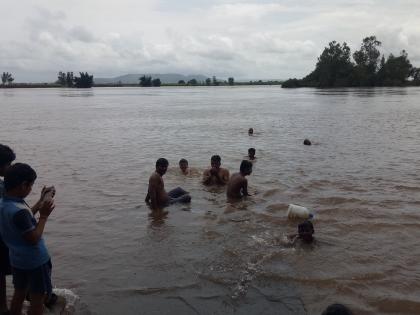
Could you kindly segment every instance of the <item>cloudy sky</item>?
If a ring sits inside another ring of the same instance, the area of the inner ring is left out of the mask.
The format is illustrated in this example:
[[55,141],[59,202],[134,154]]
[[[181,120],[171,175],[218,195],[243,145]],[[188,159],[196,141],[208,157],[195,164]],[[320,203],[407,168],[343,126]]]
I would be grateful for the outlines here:
[[420,0],[220,0],[41,0],[0,0],[1,15],[0,22],[0,72],[8,71],[13,73],[17,82],[54,81],[58,71],[87,71],[98,77],[107,77],[130,73],[171,73],[215,75],[221,78],[233,76],[237,79],[278,79],[303,76],[313,69],[317,57],[330,40],[346,41],[353,50],[358,48],[363,37],[375,34],[383,44],[383,52],[397,54],[403,49],[407,50],[413,65],[420,67]]

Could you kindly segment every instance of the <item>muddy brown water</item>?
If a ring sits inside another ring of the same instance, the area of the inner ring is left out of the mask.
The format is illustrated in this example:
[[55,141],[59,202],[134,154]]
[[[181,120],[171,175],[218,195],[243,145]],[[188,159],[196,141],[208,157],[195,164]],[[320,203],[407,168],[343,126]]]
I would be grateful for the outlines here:
[[[47,225],[45,238],[53,258],[53,279],[57,287],[70,289],[81,297],[78,314],[320,314],[328,304],[336,302],[347,304],[357,314],[420,314],[420,308],[420,213],[420,140],[420,88],[402,88],[318,90],[310,89],[286,90],[276,87],[161,88],[96,88],[89,90],[63,89],[0,89],[0,141],[13,147],[20,162],[30,163],[38,173],[38,179],[29,201],[34,202],[44,183],[57,187],[56,208]],[[236,204],[227,204],[224,191],[207,189],[200,184],[199,177],[183,177],[172,168],[164,178],[167,189],[180,186],[190,191],[194,201],[188,206],[171,206],[166,217],[154,219],[144,201],[148,178],[158,157],[166,157],[174,169],[180,158],[187,158],[191,166],[201,171],[207,166],[211,155],[220,153],[223,166],[235,173],[248,147],[255,147],[257,160],[249,180],[250,192],[255,196]],[[316,243],[310,246],[285,246],[284,235],[295,232],[297,223],[285,219],[288,203],[300,204],[314,210]],[[313,146],[302,146],[305,138],[311,139]],[[248,136],[247,129],[254,127],[254,136]]]

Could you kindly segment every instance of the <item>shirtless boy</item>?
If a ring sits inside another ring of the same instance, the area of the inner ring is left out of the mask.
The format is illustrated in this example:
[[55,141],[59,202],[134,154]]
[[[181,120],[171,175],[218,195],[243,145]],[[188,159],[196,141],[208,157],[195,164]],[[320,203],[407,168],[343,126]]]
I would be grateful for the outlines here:
[[220,167],[221,165],[221,159],[219,155],[213,155],[211,158],[211,167],[203,172],[203,179],[202,181],[204,185],[225,185],[228,183],[229,179],[229,172],[227,169]]
[[182,158],[179,162],[179,167],[181,171],[182,174],[187,175],[191,172],[190,171],[188,165],[188,161],[186,159]]
[[156,161],[156,169],[154,173],[150,176],[149,181],[149,186],[147,195],[144,201],[149,204],[153,210],[157,210],[174,203],[179,202],[186,203],[191,201],[191,197],[186,191],[179,187],[170,191],[171,192],[167,193],[164,188],[164,183],[162,177],[166,173],[169,163],[165,158],[161,158]]
[[305,222],[299,224],[298,227],[298,233],[293,235],[289,235],[288,238],[291,242],[293,244],[298,240],[300,240],[305,243],[309,244],[313,242],[314,240],[313,233],[314,235],[314,228],[312,222],[308,220],[303,221]]
[[249,196],[247,188],[248,188],[248,184],[246,176],[252,174],[252,164],[250,161],[242,160],[240,167],[240,172],[233,174],[229,181],[227,189],[227,197],[230,199],[239,199],[245,196]]

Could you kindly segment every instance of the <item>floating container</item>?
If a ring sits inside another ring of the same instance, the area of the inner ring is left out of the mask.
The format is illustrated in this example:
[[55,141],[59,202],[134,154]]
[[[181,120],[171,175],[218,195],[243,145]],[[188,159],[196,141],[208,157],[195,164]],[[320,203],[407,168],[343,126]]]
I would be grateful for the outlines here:
[[309,219],[313,217],[313,214],[305,207],[293,204],[289,204],[288,210],[287,213],[288,219]]

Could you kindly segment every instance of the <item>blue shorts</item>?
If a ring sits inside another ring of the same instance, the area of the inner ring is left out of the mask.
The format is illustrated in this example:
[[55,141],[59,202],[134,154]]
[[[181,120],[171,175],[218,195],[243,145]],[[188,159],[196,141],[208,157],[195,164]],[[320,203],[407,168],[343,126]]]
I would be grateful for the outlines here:
[[0,275],[10,275],[11,273],[11,269],[9,257],[9,250],[7,246],[4,243],[0,237]]
[[12,267],[13,279],[14,288],[17,290],[28,290],[29,293],[40,294],[46,294],[50,296],[52,292],[51,273],[52,268],[51,259],[48,262],[44,264],[37,268],[29,270],[20,269]]

